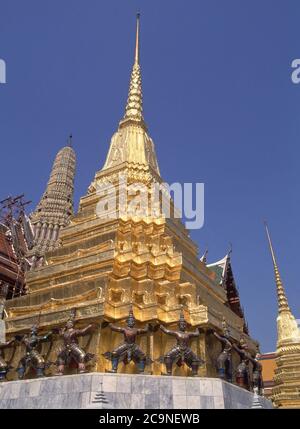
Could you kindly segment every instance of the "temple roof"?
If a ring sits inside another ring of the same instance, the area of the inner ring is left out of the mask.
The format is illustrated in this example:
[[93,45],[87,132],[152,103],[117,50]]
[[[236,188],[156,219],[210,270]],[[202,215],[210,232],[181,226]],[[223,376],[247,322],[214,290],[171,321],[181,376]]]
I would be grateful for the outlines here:
[[0,291],[4,285],[8,284],[10,287],[7,293],[9,298],[23,293],[24,281],[24,272],[25,268],[24,259],[26,253],[28,249],[26,241],[22,227],[20,223],[14,220],[13,230],[7,225],[0,223]]
[[1,223],[0,226],[0,280],[10,281],[14,281],[16,277],[18,269],[18,265],[15,253],[13,247],[12,242],[9,238],[8,233],[9,235],[9,228]]
[[218,261],[207,265],[207,267],[214,271],[216,274],[216,282],[219,284],[223,284],[223,281],[225,274],[229,256],[228,253],[225,257]]
[[244,332],[248,334],[248,328],[246,323],[243,309],[240,303],[239,293],[235,281],[231,264],[231,256],[230,258],[231,251],[220,260],[216,262],[207,265],[207,269],[208,268],[215,272],[216,276],[215,282],[224,288],[227,294],[228,304],[234,313],[245,320],[244,327]]

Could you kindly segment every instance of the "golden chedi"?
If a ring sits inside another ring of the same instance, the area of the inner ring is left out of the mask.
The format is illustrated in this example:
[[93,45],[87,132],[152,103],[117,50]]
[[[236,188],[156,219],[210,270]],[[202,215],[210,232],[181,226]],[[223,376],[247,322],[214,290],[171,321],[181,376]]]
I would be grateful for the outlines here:
[[[64,326],[74,310],[77,329],[97,322],[98,328],[80,339],[80,346],[96,357],[90,364],[89,370],[103,372],[110,369],[110,363],[103,355],[117,346],[121,340],[120,334],[110,329],[106,322],[112,322],[125,326],[131,305],[137,328],[144,328],[148,323],[161,324],[176,331],[182,307],[191,332],[200,327],[200,335],[193,339],[191,348],[204,362],[199,371],[201,376],[216,376],[216,360],[222,346],[212,333],[212,329],[222,332],[222,320],[226,320],[232,338],[238,342],[243,334],[252,352],[256,349],[256,342],[249,337],[233,279],[229,272],[228,258],[210,267],[198,257],[198,250],[181,221],[173,215],[169,217],[151,215],[139,216],[123,210],[134,198],[129,196],[127,203],[122,203],[121,190],[115,195],[111,192],[111,202],[118,200],[117,206],[112,205],[110,216],[102,216],[99,212],[103,198],[102,189],[114,189],[125,176],[127,187],[142,184],[147,190],[150,200],[153,193],[153,184],[163,184],[152,139],[149,135],[143,116],[141,73],[139,57],[139,21],[138,17],[134,63],[130,80],[129,91],[125,114],[112,138],[104,167],[97,172],[86,194],[81,198],[78,211],[60,231],[60,245],[47,249],[42,265],[27,273],[27,295],[7,302],[6,329],[9,338],[29,331],[31,326],[38,321],[41,332]],[[160,330],[149,330],[148,334],[137,337],[139,347],[149,358],[148,372],[159,375],[165,371],[164,365],[158,359],[174,346],[174,339]],[[60,337],[53,335],[51,342],[43,344],[42,352],[49,361],[55,362],[61,342]],[[190,371],[185,365],[174,369],[173,375],[189,375]],[[138,371],[132,363],[125,366],[120,365],[118,371],[132,373]],[[231,296],[225,286],[226,280],[236,296]],[[239,359],[238,354],[233,354],[233,365],[237,366]],[[21,352],[18,346],[13,360],[18,361]],[[53,366],[47,370],[49,375],[56,372]],[[12,379],[15,375],[12,371],[8,378]],[[69,373],[77,370],[69,368]],[[163,193],[162,200],[168,197]]]

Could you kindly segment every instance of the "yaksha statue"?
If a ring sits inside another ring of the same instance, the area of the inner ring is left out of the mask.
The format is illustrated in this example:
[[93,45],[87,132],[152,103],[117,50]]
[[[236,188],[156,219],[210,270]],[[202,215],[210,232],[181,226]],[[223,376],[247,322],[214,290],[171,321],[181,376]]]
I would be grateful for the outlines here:
[[46,342],[50,339],[53,334],[53,330],[44,335],[40,336],[38,334],[38,327],[35,325],[33,325],[29,335],[25,334],[24,336],[20,337],[15,337],[25,346],[26,352],[19,362],[17,370],[19,379],[23,379],[27,369],[31,368],[35,371],[36,377],[45,377],[45,370],[51,363],[46,363],[44,358],[41,353],[40,349],[41,343]]
[[262,369],[262,365],[259,360],[260,356],[259,350],[257,348],[257,352],[254,358],[252,355],[250,359],[253,366],[253,370],[252,374],[253,380],[253,391],[259,395],[263,395],[263,384]]
[[241,360],[237,368],[236,377],[236,381],[239,386],[245,389],[250,390],[250,377],[249,364],[251,357],[251,356],[248,350],[248,345],[244,338],[241,338],[238,346],[234,345],[233,346],[233,347],[239,355]]
[[147,325],[145,328],[139,329],[135,328],[135,319],[131,308],[127,322],[127,327],[119,327],[114,325],[110,323],[109,326],[111,330],[123,334],[124,338],[124,342],[122,343],[116,348],[111,352],[107,352],[103,355],[112,362],[112,368],[110,372],[116,373],[118,368],[119,362],[123,362],[125,365],[133,361],[137,366],[139,373],[143,373],[147,362],[147,358],[145,354],[136,343],[136,339],[138,335],[146,334],[151,330],[151,326]]
[[15,339],[13,339],[9,341],[4,343],[0,343],[0,382],[5,380],[8,372],[12,367],[5,361],[4,356],[4,351],[6,348],[10,348],[15,342]]
[[217,367],[218,373],[218,377],[229,382],[232,382],[232,358],[231,351],[232,353],[233,344],[230,340],[230,332],[224,319],[222,324],[223,328],[223,332],[220,336],[216,331],[212,331],[214,336],[221,342],[222,346],[222,350],[217,359]]
[[87,335],[98,325],[94,324],[90,324],[82,329],[75,329],[74,314],[67,322],[64,328],[58,331],[63,340],[63,346],[58,354],[56,363],[58,367],[57,375],[63,375],[65,370],[65,365],[69,366],[72,361],[73,361],[77,364],[79,373],[83,373],[86,372],[86,363],[91,360],[95,354],[87,353],[79,346],[78,342],[78,338]]
[[179,331],[170,330],[161,325],[160,324],[160,328],[165,334],[174,336],[177,341],[176,345],[165,355],[160,359],[165,363],[167,374],[168,376],[172,375],[172,369],[175,362],[178,366],[182,366],[185,363],[188,367],[192,369],[192,375],[197,376],[199,367],[205,362],[200,358],[191,350],[190,345],[190,340],[193,338],[199,337],[201,331],[197,330],[194,332],[186,332],[187,324],[184,317],[183,312],[181,312],[179,323],[178,322]]

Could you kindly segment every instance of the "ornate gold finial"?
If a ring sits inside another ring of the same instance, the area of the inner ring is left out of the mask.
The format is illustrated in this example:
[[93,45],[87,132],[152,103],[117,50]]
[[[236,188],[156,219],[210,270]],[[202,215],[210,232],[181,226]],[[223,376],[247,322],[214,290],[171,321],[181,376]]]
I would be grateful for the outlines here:
[[288,302],[283,285],[280,275],[272,243],[267,223],[265,222],[264,221],[265,225],[266,231],[270,249],[271,254],[273,262],[275,275],[275,279],[276,283],[278,300],[278,305],[279,313],[283,312],[283,311],[287,312],[291,312],[289,307]]
[[200,259],[201,263],[202,261],[206,266],[207,262],[208,248],[207,246],[206,248],[203,255]]
[[129,123],[139,125],[146,129],[146,126],[143,117],[142,110],[143,112],[142,92],[141,71],[139,63],[139,54],[140,32],[140,15],[138,12],[137,16],[136,27],[136,34],[135,55],[133,67],[131,75],[127,103],[126,105],[124,118],[120,122],[120,127],[129,124]]

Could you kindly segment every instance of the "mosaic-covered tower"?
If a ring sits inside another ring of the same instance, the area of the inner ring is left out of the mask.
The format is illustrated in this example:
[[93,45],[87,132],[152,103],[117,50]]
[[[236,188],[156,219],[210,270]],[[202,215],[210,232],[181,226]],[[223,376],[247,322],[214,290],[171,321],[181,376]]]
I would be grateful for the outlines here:
[[63,148],[57,153],[46,189],[41,199],[33,213],[31,214],[30,219],[34,235],[34,246],[28,254],[31,260],[33,269],[42,264],[45,253],[57,247],[60,231],[63,228],[69,223],[70,217],[73,213],[74,176],[75,176],[76,156],[72,144],[72,138],[70,135],[67,147]]

